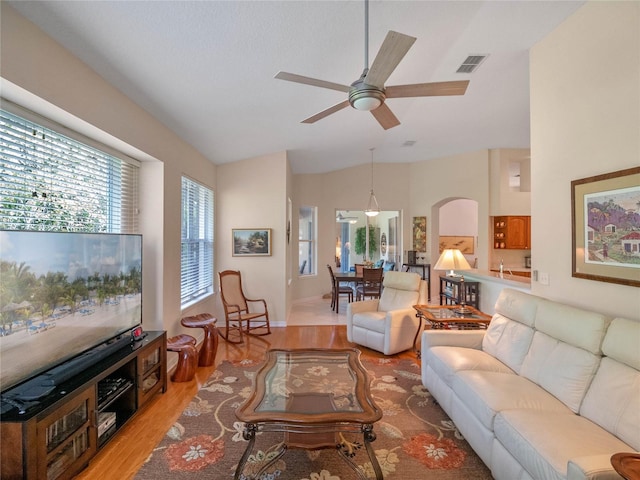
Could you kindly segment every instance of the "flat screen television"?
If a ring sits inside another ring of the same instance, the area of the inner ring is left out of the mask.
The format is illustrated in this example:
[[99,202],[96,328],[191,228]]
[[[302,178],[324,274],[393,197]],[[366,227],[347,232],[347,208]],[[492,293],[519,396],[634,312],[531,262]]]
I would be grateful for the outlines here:
[[131,332],[142,324],[142,236],[134,234],[69,233],[33,231],[13,231],[1,230],[0,235],[0,389],[3,393],[3,399],[14,397],[21,401],[35,400],[49,393],[56,385],[100,359],[100,353],[123,347],[123,341],[131,343]]

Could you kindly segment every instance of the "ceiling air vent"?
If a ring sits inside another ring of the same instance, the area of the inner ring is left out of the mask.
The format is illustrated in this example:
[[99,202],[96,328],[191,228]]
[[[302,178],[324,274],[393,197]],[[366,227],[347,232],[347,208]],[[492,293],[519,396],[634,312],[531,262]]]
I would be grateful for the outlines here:
[[456,73],[471,73],[475,71],[479,65],[483,62],[487,55],[469,55],[463,62],[457,70]]

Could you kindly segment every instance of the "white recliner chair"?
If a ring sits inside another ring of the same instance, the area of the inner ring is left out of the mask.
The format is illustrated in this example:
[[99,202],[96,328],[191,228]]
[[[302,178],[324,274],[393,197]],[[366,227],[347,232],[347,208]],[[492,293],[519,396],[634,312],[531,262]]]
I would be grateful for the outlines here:
[[347,336],[349,341],[372,349],[381,352],[386,355],[391,355],[412,348],[420,322],[412,305],[427,303],[427,282],[421,279],[420,275],[410,272],[400,272],[390,271],[385,273],[383,284],[383,290],[380,299],[376,299],[354,302],[347,304]]

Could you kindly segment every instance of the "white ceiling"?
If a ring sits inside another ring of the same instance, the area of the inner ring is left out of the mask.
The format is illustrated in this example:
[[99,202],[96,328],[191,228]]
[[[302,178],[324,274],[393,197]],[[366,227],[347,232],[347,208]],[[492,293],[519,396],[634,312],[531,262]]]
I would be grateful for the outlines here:
[[[581,6],[582,1],[371,1],[369,8],[370,65],[389,29],[418,38],[386,84],[393,85],[470,79],[465,96],[387,99],[387,104],[402,124],[385,132],[370,113],[347,108],[310,125],[300,121],[347,98],[342,92],[273,79],[280,70],[347,85],[358,79],[364,67],[364,2],[360,0],[309,1],[9,1],[18,11],[66,47],[117,88],[217,164],[288,150],[293,173],[320,173],[369,162],[373,147],[375,162],[413,162],[482,149],[506,147],[529,148],[529,86],[528,55],[529,49]],[[469,54],[489,54],[474,74],[456,74],[456,69]],[[402,145],[408,141],[416,141],[412,147]]]

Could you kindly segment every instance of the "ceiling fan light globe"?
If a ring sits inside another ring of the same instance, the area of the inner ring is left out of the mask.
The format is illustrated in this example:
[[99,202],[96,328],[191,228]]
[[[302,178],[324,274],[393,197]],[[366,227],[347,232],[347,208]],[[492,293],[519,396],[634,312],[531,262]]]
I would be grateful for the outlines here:
[[352,105],[355,109],[363,111],[369,111],[374,110],[379,107],[382,103],[381,99],[374,97],[362,97],[354,100]]
[[352,107],[361,111],[370,111],[374,110],[384,103],[386,97],[384,91],[378,88],[359,82],[353,82],[349,95],[349,101]]

